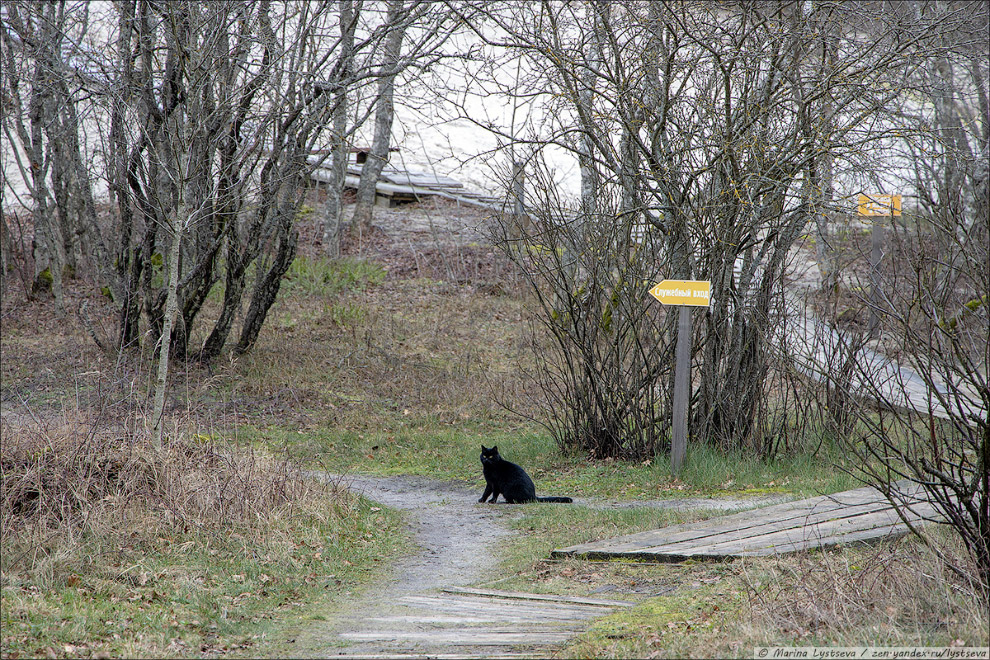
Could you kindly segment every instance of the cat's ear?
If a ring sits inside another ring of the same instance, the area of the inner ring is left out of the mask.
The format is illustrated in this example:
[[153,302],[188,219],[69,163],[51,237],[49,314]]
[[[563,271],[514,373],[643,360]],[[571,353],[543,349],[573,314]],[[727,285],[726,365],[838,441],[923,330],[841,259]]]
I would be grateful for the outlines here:
[[498,447],[497,449],[497,445],[493,445],[493,446],[490,451],[497,453]]
[[489,450],[483,445],[481,445],[481,448],[482,452],[486,452]]

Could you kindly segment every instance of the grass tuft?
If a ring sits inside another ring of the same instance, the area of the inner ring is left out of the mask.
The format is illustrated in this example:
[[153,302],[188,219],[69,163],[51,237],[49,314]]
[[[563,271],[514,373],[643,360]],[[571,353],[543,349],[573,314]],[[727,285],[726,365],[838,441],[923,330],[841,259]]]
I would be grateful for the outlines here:
[[373,261],[351,257],[344,257],[334,260],[318,257],[309,257],[300,255],[294,259],[283,280],[283,286],[286,291],[285,295],[300,293],[311,296],[333,297],[345,291],[361,291],[380,284],[385,280],[386,272],[382,266]]

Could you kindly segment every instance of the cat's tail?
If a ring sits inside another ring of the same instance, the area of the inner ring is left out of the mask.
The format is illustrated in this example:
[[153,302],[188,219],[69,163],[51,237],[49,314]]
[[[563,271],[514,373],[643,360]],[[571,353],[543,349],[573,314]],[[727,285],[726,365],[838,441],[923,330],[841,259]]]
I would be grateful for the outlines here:
[[568,497],[539,497],[536,499],[540,502],[555,503],[571,503],[573,502],[572,498]]

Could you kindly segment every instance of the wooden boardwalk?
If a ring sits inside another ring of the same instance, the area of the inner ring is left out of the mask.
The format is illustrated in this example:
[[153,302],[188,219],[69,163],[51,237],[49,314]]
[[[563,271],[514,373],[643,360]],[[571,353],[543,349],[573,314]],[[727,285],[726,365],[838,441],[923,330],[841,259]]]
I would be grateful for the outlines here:
[[[386,163],[380,175],[376,188],[376,205],[391,206],[403,202],[418,201],[423,198],[432,197],[440,197],[468,205],[499,211],[506,205],[506,198],[488,195],[467,190],[462,183],[453,178],[433,173],[405,169]],[[359,160],[348,163],[344,184],[346,188],[357,190],[363,168],[363,162]],[[310,176],[313,180],[326,183],[332,181],[328,163],[314,169]],[[310,161],[314,163],[320,158],[311,156]]]
[[[675,562],[693,558],[722,559],[776,555],[816,548],[869,542],[907,533],[908,527],[886,499],[875,489],[868,487],[785,503],[697,522],[684,524],[553,550],[551,556],[555,558],[576,557],[592,559],[630,558]],[[921,524],[937,516],[931,504],[919,497],[920,489],[904,486],[903,490],[908,493],[910,509],[905,511],[907,519],[913,523]]]
[[[883,405],[950,420],[966,419],[971,426],[975,426],[978,420],[986,419],[988,412],[979,393],[964,384],[959,384],[952,389],[936,382],[933,392],[924,378],[908,365],[898,363],[881,353],[863,345],[855,354],[855,368],[849,386],[852,393],[876,399]],[[792,292],[786,296],[787,337],[796,366],[806,375],[819,382],[827,382],[829,374],[833,372],[836,356],[845,355],[845,341],[836,329],[818,319],[804,298]]]
[[549,655],[562,643],[586,629],[590,620],[608,614],[618,607],[632,607],[630,602],[561,596],[449,587],[439,592],[407,595],[397,599],[387,613],[355,613],[354,624],[338,636],[344,645],[331,650],[326,657],[363,658],[531,658]]

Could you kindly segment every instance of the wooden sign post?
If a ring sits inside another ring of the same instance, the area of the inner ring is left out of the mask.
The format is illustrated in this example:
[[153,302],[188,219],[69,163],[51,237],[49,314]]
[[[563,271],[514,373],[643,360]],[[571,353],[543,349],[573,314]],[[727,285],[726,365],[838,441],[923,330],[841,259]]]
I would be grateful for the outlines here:
[[[884,224],[880,221],[872,221],[870,266],[871,270],[871,299],[869,329],[871,336],[879,326],[878,310],[880,303],[881,278],[880,267],[884,252],[886,251],[884,231]],[[860,194],[858,201],[858,215],[868,217],[888,217],[893,218],[901,215],[901,195],[875,194],[870,195]]]
[[710,281],[676,280],[664,280],[650,289],[650,293],[663,304],[680,306],[678,322],[678,333],[675,351],[675,366],[672,419],[671,456],[672,474],[676,477],[680,471],[686,454],[687,436],[687,426],[691,378],[691,339],[692,331],[690,307],[695,306],[710,307]]

